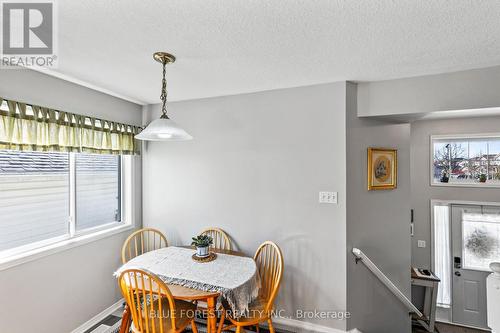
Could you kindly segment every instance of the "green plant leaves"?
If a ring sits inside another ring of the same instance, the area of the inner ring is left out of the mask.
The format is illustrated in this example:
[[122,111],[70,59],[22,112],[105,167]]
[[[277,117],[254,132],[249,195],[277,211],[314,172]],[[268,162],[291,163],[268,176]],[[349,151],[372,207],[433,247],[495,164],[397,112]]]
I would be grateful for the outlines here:
[[193,246],[200,247],[207,247],[213,244],[213,239],[211,236],[207,235],[199,235],[195,237],[192,237],[192,241],[191,245]]

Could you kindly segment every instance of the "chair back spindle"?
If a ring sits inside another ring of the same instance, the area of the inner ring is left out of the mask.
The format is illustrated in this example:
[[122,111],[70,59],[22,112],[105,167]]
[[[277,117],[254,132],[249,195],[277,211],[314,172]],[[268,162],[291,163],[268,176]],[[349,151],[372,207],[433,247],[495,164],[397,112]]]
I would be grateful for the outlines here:
[[125,263],[131,259],[142,254],[168,246],[166,238],[159,230],[151,228],[144,228],[134,232],[126,239],[122,248],[122,262]]
[[208,235],[212,237],[213,239],[213,245],[210,247],[213,248],[223,250],[232,250],[232,244],[230,239],[228,235],[221,229],[212,227],[213,228],[208,228],[202,231],[201,235]]
[[261,282],[260,297],[267,301],[265,310],[270,312],[273,308],[274,301],[279,289],[281,283],[284,263],[283,262],[283,256],[281,250],[274,242],[267,241],[259,246],[254,257],[260,276]]
[[[129,308],[134,326],[135,330],[142,333],[165,333],[172,329],[176,332],[176,319],[175,302],[171,293],[167,286],[156,275],[137,269],[128,269],[121,273],[119,280],[120,289]],[[169,317],[170,321],[168,326],[163,319]]]

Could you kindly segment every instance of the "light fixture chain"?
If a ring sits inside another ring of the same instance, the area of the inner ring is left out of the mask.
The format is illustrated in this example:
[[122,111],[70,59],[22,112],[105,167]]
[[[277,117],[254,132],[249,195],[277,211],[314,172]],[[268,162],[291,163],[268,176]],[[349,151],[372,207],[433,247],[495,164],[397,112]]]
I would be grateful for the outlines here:
[[160,97],[160,98],[162,101],[162,118],[168,118],[167,115],[166,103],[167,99],[167,95],[166,78],[166,63],[165,61],[161,64],[163,64],[163,72],[162,87],[162,91]]

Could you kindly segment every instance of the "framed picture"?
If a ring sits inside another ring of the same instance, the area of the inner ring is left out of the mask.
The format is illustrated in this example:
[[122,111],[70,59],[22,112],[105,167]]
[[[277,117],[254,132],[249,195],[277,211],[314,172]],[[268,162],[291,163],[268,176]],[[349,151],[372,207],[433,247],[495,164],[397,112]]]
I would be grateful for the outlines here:
[[368,190],[380,190],[393,189],[397,187],[397,149],[377,148],[368,148],[368,168],[367,166],[368,174]]

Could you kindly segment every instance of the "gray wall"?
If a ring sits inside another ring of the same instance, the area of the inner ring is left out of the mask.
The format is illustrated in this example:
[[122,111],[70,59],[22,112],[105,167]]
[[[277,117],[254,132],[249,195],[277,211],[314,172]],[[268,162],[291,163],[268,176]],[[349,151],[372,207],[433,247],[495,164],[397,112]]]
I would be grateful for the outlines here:
[[141,106],[127,101],[86,88],[73,83],[37,72],[26,69],[5,69],[0,71],[0,96],[6,99],[10,99],[78,114],[97,117],[102,119],[121,122],[136,125],[141,125]]
[[484,108],[500,106],[500,95],[497,90],[500,85],[500,66],[494,67],[442,74],[374,82],[360,83],[358,91],[358,115],[363,116],[392,115],[396,114],[425,113],[437,111]]
[[[415,225],[414,236],[412,240],[412,265],[419,267],[431,267],[431,240],[430,199],[475,201],[490,202],[500,202],[500,189],[496,188],[441,187],[437,186],[430,186],[430,136],[440,134],[458,134],[491,133],[499,132],[500,126],[500,117],[485,117],[483,118],[466,118],[420,121],[411,124],[411,158],[412,162],[411,175],[411,184],[412,188],[411,201],[414,211]],[[417,240],[426,240],[426,248],[417,248]]]
[[[410,236],[409,232],[410,196],[410,124],[390,124],[376,120],[357,118],[356,89],[355,84],[348,84],[347,91],[347,231],[347,307],[352,316],[348,323],[348,328],[358,328],[361,332],[374,333],[410,333],[410,322],[407,310],[397,298],[361,263],[356,265],[351,251],[353,247],[360,248],[389,278],[408,298],[410,294]],[[398,148],[398,180],[397,189],[381,191],[367,191],[367,147],[383,147]]]
[[[17,333],[33,332],[42,333],[68,333],[111,305],[121,298],[116,281],[112,274],[120,264],[120,254],[121,246],[129,231],[44,257],[0,272],[0,323],[2,332]],[[131,103],[33,71],[32,70],[0,70],[0,96],[7,98],[59,109],[71,112],[139,125],[141,124],[141,107]],[[140,157],[135,157],[136,167],[136,181],[138,188],[136,195],[136,223],[141,224],[141,181]]]
[[[285,260],[285,274],[277,305],[293,317],[296,309],[311,310],[317,309],[344,311],[346,306],[345,179],[345,82],[323,85],[174,103],[170,104],[171,117],[195,137],[193,141],[166,143],[148,143],[143,158],[144,210],[144,225],[159,228],[172,244],[187,244],[192,236],[208,226],[218,226],[227,231],[241,250],[252,256],[260,243],[266,240],[273,240],[282,248]],[[318,191],[338,191],[339,205],[318,203]],[[309,320],[321,325],[343,329],[346,322],[335,320]],[[145,108],[145,120],[159,116],[158,106]]]

